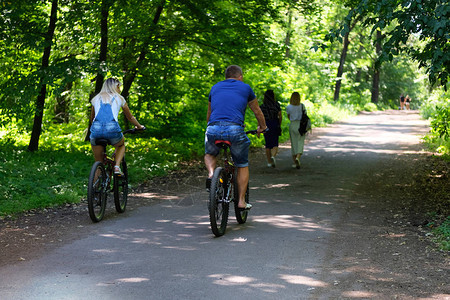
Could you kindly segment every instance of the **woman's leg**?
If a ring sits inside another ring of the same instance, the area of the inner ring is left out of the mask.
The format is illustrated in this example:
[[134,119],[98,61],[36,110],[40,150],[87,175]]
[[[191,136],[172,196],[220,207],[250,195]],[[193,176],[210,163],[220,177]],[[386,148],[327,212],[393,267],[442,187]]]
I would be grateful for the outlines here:
[[116,166],[120,166],[120,164],[124,156],[125,152],[124,138],[122,138],[122,140],[118,143],[114,145],[115,149],[116,149],[115,160],[115,164]]
[[272,164],[272,160],[271,158],[272,154],[271,156],[271,150],[273,150],[269,148],[265,148],[266,156],[268,164]]
[[95,145],[97,146],[91,145],[94,156],[95,161],[103,161],[103,146],[101,146]]
[[271,150],[271,155],[272,157],[276,157],[276,156],[278,152],[278,147],[273,147]]

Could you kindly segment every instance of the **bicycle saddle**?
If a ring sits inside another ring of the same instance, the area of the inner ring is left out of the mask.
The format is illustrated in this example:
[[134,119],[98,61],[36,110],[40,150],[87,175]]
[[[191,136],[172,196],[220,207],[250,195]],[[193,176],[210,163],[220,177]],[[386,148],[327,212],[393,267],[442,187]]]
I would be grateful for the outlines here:
[[96,143],[97,145],[107,147],[105,146],[109,145],[109,141],[106,139],[98,138],[100,139],[96,139]]
[[216,145],[219,147],[224,148],[229,147],[231,146],[231,142],[226,140],[216,140],[215,142],[215,146]]

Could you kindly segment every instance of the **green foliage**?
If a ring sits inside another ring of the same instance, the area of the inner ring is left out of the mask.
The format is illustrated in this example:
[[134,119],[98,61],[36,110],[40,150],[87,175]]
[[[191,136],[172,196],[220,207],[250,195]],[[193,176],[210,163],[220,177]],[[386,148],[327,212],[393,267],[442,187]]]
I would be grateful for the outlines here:
[[436,112],[431,121],[432,132],[442,138],[446,139],[450,139],[450,101],[446,102],[448,103],[444,103],[436,108]]
[[378,109],[376,105],[377,104],[372,103],[368,103],[364,105],[364,111],[368,111],[370,112],[377,111]]
[[441,154],[450,159],[450,91],[443,92],[443,89],[437,89],[421,107],[421,113],[424,118],[430,119],[431,127],[431,131],[428,135],[424,137],[424,140],[428,145],[431,150]]
[[432,231],[434,235],[434,240],[439,244],[440,244],[442,250],[446,251],[450,251],[450,215],[442,224],[432,230]]
[[[438,79],[443,87],[447,84],[450,73],[450,55],[448,55],[450,49],[449,38],[450,27],[449,8],[447,1],[436,0],[420,1],[422,0],[412,1],[408,0],[394,1],[387,0],[379,1],[373,1],[361,0],[347,16],[347,21],[358,15],[364,17],[365,20],[364,25],[368,25],[372,26],[372,33],[379,29],[384,31],[385,39],[381,56],[379,60],[383,62],[392,61],[394,57],[403,51],[407,53],[414,59],[418,61],[420,67],[425,68],[433,85]],[[409,43],[410,39],[416,36],[420,38],[421,43]],[[341,33],[343,36],[348,29],[345,25],[341,27]],[[393,24],[393,28],[389,27]]]

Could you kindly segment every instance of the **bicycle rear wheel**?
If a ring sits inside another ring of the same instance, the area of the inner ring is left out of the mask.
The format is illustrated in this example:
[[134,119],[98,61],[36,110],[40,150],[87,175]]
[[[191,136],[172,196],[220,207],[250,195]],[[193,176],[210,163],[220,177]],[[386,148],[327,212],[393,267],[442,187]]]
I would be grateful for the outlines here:
[[[237,181],[237,173],[236,171],[233,181],[234,179],[234,203],[235,213],[236,219],[239,224],[243,224],[246,222],[248,215],[249,210],[240,210],[238,206],[239,200],[239,191]],[[245,198],[245,202],[249,204],[249,185],[248,183]]]
[[226,173],[224,169],[220,167],[215,169],[214,174],[212,178],[210,192],[209,200],[209,204],[210,210],[209,209],[211,229],[215,236],[222,236],[225,232],[228,220],[229,207],[229,203],[226,202],[227,188],[227,177]]
[[104,166],[102,162],[95,162],[91,170],[88,183],[88,195],[87,195],[89,215],[93,222],[97,222],[101,221],[104,216],[105,212],[107,197],[106,184],[107,178]]
[[113,185],[114,193],[114,199],[115,207],[117,212],[122,213],[125,211],[127,203],[128,189],[128,176],[127,165],[124,159],[123,159],[121,163],[121,169],[123,173],[123,176],[114,175],[114,187]]

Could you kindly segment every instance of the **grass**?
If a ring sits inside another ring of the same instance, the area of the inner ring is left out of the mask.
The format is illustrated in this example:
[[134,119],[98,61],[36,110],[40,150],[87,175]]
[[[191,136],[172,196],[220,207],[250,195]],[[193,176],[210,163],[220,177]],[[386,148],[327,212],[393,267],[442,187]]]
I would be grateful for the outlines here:
[[[57,206],[67,203],[78,203],[82,198],[86,197],[87,181],[93,160],[88,143],[61,141],[58,145],[70,145],[69,150],[63,149],[52,150],[49,142],[41,147],[40,151],[34,152],[26,151],[26,146],[13,144],[10,139],[7,143],[0,143],[0,176],[1,180],[0,189],[0,216],[13,216],[18,213],[30,210]],[[184,141],[159,140],[140,137],[132,137],[127,139],[127,151],[126,155],[129,168],[130,182],[132,186],[156,176],[164,175],[168,170],[176,168],[179,161],[188,159],[195,155],[203,147],[201,142],[197,145]],[[62,140],[61,135],[54,140]]]

